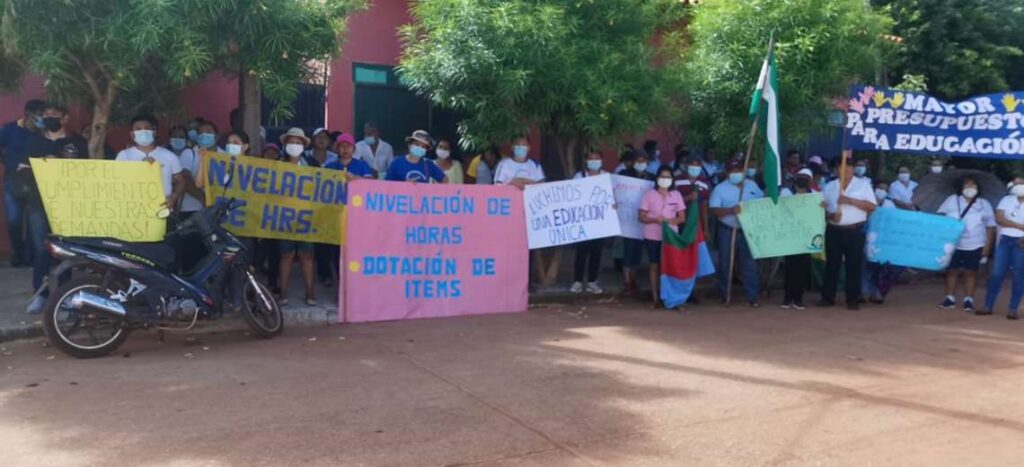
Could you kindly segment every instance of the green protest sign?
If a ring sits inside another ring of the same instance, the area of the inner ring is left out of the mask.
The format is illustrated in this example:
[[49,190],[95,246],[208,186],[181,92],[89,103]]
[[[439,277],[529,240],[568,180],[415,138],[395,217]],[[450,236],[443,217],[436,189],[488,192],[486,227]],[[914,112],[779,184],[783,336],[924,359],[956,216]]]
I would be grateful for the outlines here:
[[771,200],[766,198],[743,202],[739,220],[753,257],[757,259],[811,253],[823,252],[825,224],[824,210],[821,206],[822,198],[818,193],[806,194],[779,198],[778,204],[773,204]]

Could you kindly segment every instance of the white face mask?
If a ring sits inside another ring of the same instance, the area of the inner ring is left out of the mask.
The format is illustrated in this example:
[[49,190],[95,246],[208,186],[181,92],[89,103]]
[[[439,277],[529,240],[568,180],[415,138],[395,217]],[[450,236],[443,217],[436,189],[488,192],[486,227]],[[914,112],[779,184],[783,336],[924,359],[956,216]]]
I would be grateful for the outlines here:
[[911,174],[903,172],[905,173],[899,173],[898,176],[899,181],[906,183],[910,180],[910,175]]
[[437,149],[436,152],[437,157],[442,160],[448,159],[450,156],[450,152],[449,150],[441,149]]
[[242,151],[242,147],[241,145],[233,144],[227,144],[225,148],[228,154],[236,156],[241,155]]
[[671,187],[673,182],[674,181],[670,178],[658,178],[657,181],[657,185],[661,188],[666,189]]
[[299,157],[303,153],[304,149],[304,145],[300,144],[296,144],[286,144],[285,151],[289,156],[294,158]]
[[1010,191],[1014,196],[1020,197],[1024,197],[1024,185],[1019,185],[1019,184],[1013,186]]
[[942,172],[943,171],[943,167],[942,166],[938,166],[934,165],[930,167],[931,173],[936,174],[938,174]]
[[880,202],[886,198],[888,194],[887,194],[886,190],[880,189],[875,189],[875,193],[876,199]]
[[977,196],[979,190],[975,187],[966,187],[962,190],[962,194],[967,198],[972,199]]
[[634,168],[639,172],[645,172],[648,166],[648,163],[644,162],[638,162],[634,164]]

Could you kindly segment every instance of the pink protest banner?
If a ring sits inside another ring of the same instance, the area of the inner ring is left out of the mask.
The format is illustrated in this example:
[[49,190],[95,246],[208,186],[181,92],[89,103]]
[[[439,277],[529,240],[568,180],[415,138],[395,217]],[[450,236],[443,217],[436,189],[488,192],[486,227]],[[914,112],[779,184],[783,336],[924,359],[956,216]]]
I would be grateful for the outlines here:
[[358,180],[351,182],[348,195],[346,239],[342,255],[344,282],[339,299],[339,322],[364,322],[526,311],[527,305],[528,253],[522,192],[509,186],[442,185]]

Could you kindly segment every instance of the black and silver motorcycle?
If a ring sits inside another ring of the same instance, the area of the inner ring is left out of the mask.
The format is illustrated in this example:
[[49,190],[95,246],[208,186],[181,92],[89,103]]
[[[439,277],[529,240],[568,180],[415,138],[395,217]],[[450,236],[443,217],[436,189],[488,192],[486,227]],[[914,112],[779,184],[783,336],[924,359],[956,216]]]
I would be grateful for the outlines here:
[[[256,279],[250,268],[251,253],[245,244],[221,226],[224,216],[239,206],[236,200],[222,200],[197,212],[168,233],[163,243],[134,243],[102,238],[50,237],[46,244],[48,251],[60,264],[52,270],[37,294],[48,293],[43,316],[44,329],[50,342],[65,353],[80,358],[100,357],[115,351],[127,338],[130,331],[138,329],[156,329],[168,331],[188,331],[200,320],[218,319],[228,311],[240,311],[255,335],[266,339],[281,334],[284,324],[281,309],[270,291]],[[178,265],[176,248],[205,248],[206,254],[192,266]]]

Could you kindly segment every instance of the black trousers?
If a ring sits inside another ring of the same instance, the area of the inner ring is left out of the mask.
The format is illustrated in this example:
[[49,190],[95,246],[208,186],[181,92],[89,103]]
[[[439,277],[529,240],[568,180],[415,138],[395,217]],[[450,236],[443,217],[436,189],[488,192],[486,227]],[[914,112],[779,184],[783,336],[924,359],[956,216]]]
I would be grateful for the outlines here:
[[314,245],[314,254],[317,276],[321,281],[328,280],[333,280],[338,273],[337,270],[340,251],[338,246],[334,245],[318,243]]
[[856,304],[860,302],[864,257],[865,235],[864,224],[853,227],[841,227],[830,225],[826,228],[825,242],[826,264],[824,283],[822,289],[822,299],[834,301],[836,294],[839,277],[840,266],[845,262],[845,291],[847,304]]
[[807,287],[810,281],[811,257],[808,253],[800,255],[791,255],[784,258],[784,283],[785,293],[784,302],[802,301],[803,294]]
[[[576,244],[576,252],[574,274],[574,280],[577,282],[597,282],[603,247],[603,239],[595,239]],[[584,278],[585,269],[587,274],[586,278]]]
[[279,286],[280,259],[281,255],[279,242],[275,239],[255,239],[255,245],[253,249],[253,263],[258,271],[264,273],[267,277],[268,286],[272,290],[276,290]]

